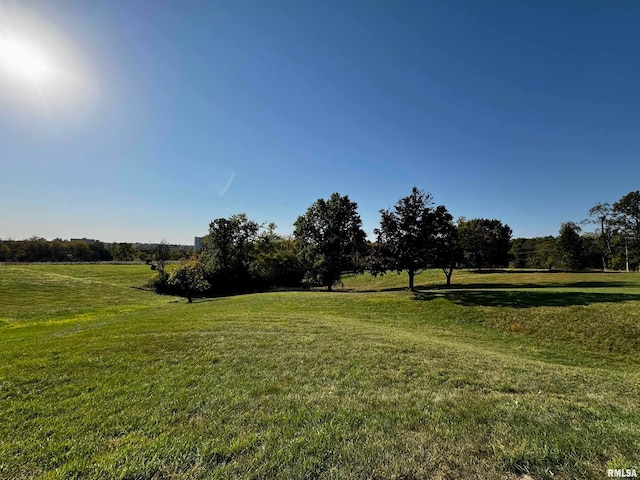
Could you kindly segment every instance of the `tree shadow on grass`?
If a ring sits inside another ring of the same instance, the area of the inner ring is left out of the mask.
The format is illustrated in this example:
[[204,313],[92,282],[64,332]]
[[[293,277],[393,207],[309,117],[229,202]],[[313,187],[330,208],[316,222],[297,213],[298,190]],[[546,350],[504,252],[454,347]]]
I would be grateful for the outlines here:
[[629,273],[618,270],[610,270],[606,271],[598,270],[574,270],[552,269],[515,269],[493,268],[482,269],[484,270],[472,269],[468,269],[467,272],[475,274],[507,274],[511,275],[528,274],[560,274],[564,273],[577,274],[599,274],[608,276]]
[[[554,289],[563,288],[630,288],[635,287],[639,284],[632,282],[600,282],[587,281],[583,282],[576,282],[532,283],[524,283],[520,284],[508,283],[477,283],[453,284],[448,287],[445,283],[416,285],[415,290],[419,292],[427,292],[439,290],[465,290],[478,289],[482,290],[503,289],[545,289],[550,288]],[[386,292],[409,291],[407,286],[399,287],[375,288],[368,289],[342,288],[333,289],[334,293],[369,293]]]
[[466,290],[471,289],[542,289],[551,288],[555,289],[560,288],[624,288],[637,287],[639,283],[620,281],[583,281],[581,282],[563,282],[541,283],[497,283],[493,282],[489,283],[475,283],[453,284],[448,287],[444,284],[433,285],[429,286],[419,286],[415,288],[418,290],[443,290],[462,289]]
[[[407,291],[409,290],[407,286],[400,287],[375,288],[365,289],[359,289],[351,287],[334,288],[331,293],[367,293],[390,292]],[[322,291],[327,291],[326,289],[322,289]]]
[[615,303],[633,301],[640,301],[640,294],[600,292],[574,292],[552,291],[495,290],[491,289],[481,290],[465,290],[460,289],[445,291],[420,291],[415,293],[415,300],[429,301],[441,298],[447,299],[453,303],[466,306],[485,306],[498,307],[527,308],[545,306],[561,306],[588,305],[596,303]]

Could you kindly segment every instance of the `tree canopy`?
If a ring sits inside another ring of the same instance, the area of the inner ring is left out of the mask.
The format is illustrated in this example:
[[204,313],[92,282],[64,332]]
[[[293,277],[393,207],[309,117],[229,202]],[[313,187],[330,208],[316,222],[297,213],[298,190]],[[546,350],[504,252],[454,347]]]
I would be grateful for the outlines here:
[[357,210],[357,203],[351,201],[348,196],[342,196],[337,193],[333,193],[328,200],[319,199],[310,206],[304,215],[298,217],[294,225],[294,236],[299,247],[300,257],[305,269],[305,275],[304,279],[309,285],[324,286],[330,291],[334,283],[340,280],[342,271],[359,269],[359,255],[364,251],[366,235],[362,229],[362,222]]
[[630,263],[636,268],[640,268],[640,191],[632,191],[625,195],[618,201],[614,203],[613,208],[616,215],[616,222],[623,236],[626,268],[628,271]]
[[463,251],[465,261],[468,266],[474,267],[480,269],[490,267],[503,267],[508,265],[509,261],[510,240],[512,233],[511,228],[507,225],[503,225],[502,222],[496,219],[490,219],[480,218],[468,220],[461,218],[458,225],[461,247]]
[[190,304],[194,293],[207,290],[210,286],[205,277],[204,268],[195,255],[189,259],[185,261],[176,269],[170,275],[168,281],[169,285],[177,287],[187,298]]
[[573,270],[579,270],[583,268],[584,264],[584,245],[580,235],[581,228],[574,222],[567,222],[562,224],[559,234],[558,243],[558,249],[561,261],[564,267]]
[[377,243],[374,253],[375,259],[370,263],[372,274],[383,273],[388,270],[407,271],[409,279],[409,289],[414,290],[414,276],[425,268],[432,267],[443,268],[449,285],[452,271],[458,259],[456,254],[457,246],[457,230],[453,222],[453,218],[443,205],[433,208],[432,195],[413,187],[410,195],[400,199],[392,209],[381,210],[380,228],[376,229]]
[[220,289],[229,291],[244,290],[249,287],[250,273],[250,266],[254,253],[254,247],[260,227],[258,223],[249,219],[245,213],[230,216],[229,218],[219,218],[212,221],[209,226],[209,234],[204,237],[201,257],[210,281]]
[[589,210],[589,218],[585,221],[596,225],[597,243],[598,249],[602,259],[602,264],[603,270],[607,270],[608,261],[612,254],[611,242],[615,228],[615,219],[612,206],[608,203],[598,203]]

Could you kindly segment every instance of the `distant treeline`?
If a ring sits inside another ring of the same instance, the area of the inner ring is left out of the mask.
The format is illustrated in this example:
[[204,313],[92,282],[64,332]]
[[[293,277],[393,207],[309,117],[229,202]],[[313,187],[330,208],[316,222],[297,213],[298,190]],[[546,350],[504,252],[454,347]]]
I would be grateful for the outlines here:
[[[113,261],[137,261],[150,262],[154,257],[159,244],[121,243],[105,243],[95,240],[64,240],[60,239],[48,240],[42,238],[35,237],[25,240],[0,240],[0,262],[90,262]],[[193,253],[193,247],[181,245],[166,245],[168,260],[178,260],[186,258]]]
[[[588,270],[603,270],[601,242],[598,234],[594,233],[578,234],[577,240],[579,253],[577,258],[569,261],[562,247],[559,237],[516,238],[511,240],[510,259],[510,266],[514,268],[543,269]],[[624,239],[619,235],[612,242],[611,254],[608,259],[607,270],[626,270]],[[630,269],[637,269],[637,259],[630,261]]]
[[[573,270],[595,269],[636,271],[640,269],[640,191],[632,191],[622,197],[615,203],[598,203],[588,210],[588,217],[578,222],[568,221],[561,225],[558,237],[551,237],[528,239],[517,239],[512,242],[511,254],[513,266],[533,268],[563,268]],[[595,225],[595,232],[583,234],[581,225]]]

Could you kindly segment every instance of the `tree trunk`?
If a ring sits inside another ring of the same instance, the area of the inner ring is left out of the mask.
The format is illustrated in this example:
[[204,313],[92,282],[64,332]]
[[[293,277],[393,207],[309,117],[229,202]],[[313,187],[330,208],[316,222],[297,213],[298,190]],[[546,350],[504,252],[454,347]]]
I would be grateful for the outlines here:
[[414,280],[415,272],[412,270],[408,270],[409,280],[409,287],[410,291],[415,291],[414,286]]
[[190,291],[187,291],[186,294],[187,295],[188,303],[192,303],[192,296]]
[[332,290],[332,286],[333,285],[329,284],[327,286],[328,291],[331,292]]
[[443,271],[446,277],[446,283],[447,287],[450,287],[451,283],[451,279],[453,271],[453,268],[449,268],[448,270],[443,268]]
[[628,246],[625,237],[625,255],[626,271],[629,272],[629,263],[628,250]]

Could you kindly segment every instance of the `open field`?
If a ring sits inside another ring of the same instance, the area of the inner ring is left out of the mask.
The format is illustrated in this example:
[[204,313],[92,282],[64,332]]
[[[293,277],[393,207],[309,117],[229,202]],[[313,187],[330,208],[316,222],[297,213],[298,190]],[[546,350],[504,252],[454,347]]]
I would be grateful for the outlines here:
[[336,478],[417,479],[442,478],[605,479],[609,468],[640,468],[640,274],[610,273],[575,274],[524,272],[486,273],[454,272],[452,289],[444,289],[442,272],[428,272],[416,277],[417,295],[404,290],[406,275],[360,276],[343,278],[344,292],[279,292],[197,300],[193,303],[136,289],[153,273],[145,266],[99,265],[0,266],[0,478]]

